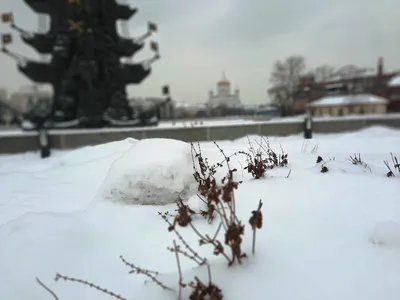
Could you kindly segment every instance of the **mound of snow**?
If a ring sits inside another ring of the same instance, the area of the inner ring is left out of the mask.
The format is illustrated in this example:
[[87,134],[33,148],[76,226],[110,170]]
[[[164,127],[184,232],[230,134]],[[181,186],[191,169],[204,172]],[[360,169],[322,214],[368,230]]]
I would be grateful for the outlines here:
[[127,204],[135,204],[162,205],[175,202],[180,194],[184,198],[196,192],[196,185],[192,174],[193,170],[190,146],[186,143],[180,141],[167,139],[147,139],[139,141],[135,144],[118,159],[113,163],[100,189],[100,197],[104,198],[111,201]]

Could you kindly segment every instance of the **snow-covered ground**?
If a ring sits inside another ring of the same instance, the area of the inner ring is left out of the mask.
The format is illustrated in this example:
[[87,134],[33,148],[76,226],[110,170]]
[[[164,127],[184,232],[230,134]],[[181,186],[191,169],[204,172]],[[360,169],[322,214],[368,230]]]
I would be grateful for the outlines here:
[[[35,281],[36,276],[62,299],[90,300],[112,299],[112,297],[87,286],[76,283],[53,280],[56,273],[90,281],[121,295],[126,299],[177,299],[177,293],[163,290],[151,281],[145,284],[146,277],[129,273],[130,269],[121,262],[119,256],[141,267],[160,272],[159,280],[178,291],[178,273],[174,254],[165,249],[175,240],[181,242],[173,232],[168,232],[166,223],[158,215],[158,211],[174,213],[175,204],[156,205],[140,205],[140,202],[172,202],[175,191],[183,191],[194,211],[202,207],[203,203],[194,195],[195,186],[191,176],[192,164],[189,145],[176,141],[156,139],[139,141],[128,139],[123,141],[65,152],[55,152],[53,158],[41,160],[33,153],[0,157],[0,300],[55,299]],[[374,127],[361,131],[347,134],[317,135],[306,143],[300,135],[283,138],[269,138],[272,148],[280,153],[280,143],[290,159],[288,166],[267,171],[266,179],[256,180],[240,168],[247,163],[243,156],[233,156],[230,163],[239,169],[235,177],[244,181],[235,193],[237,214],[246,226],[242,249],[249,255],[242,265],[229,266],[222,256],[213,256],[210,245],[199,246],[197,237],[189,227],[178,228],[185,239],[201,256],[206,256],[211,266],[212,282],[222,289],[224,299],[313,300],[398,300],[400,296],[400,174],[391,178],[386,177],[387,169],[382,161],[391,159],[390,153],[400,156],[400,132],[380,127]],[[252,235],[248,223],[252,210],[256,210],[259,199],[263,201],[263,228],[257,231],[256,254],[251,256]],[[185,282],[192,281],[195,275],[208,284],[206,267],[197,267],[194,262],[183,257],[180,261]],[[248,149],[247,137],[238,140],[218,142],[227,154]],[[221,154],[212,143],[201,143],[203,154],[213,162],[221,160]],[[208,224],[202,217],[195,217],[192,222],[199,231],[213,234],[218,223]],[[362,160],[369,166],[350,164],[348,156],[360,152]],[[322,164],[330,170],[326,173],[320,173]],[[323,157],[324,162],[316,163],[317,156]],[[259,138],[251,137],[255,145]],[[183,299],[187,299],[187,287]]]

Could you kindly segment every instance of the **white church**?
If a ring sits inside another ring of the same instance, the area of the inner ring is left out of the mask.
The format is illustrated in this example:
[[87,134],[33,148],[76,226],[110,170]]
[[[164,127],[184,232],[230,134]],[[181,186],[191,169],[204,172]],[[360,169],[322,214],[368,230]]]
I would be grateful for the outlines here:
[[206,106],[210,109],[216,108],[222,106],[229,108],[242,108],[243,106],[240,99],[240,92],[237,87],[232,94],[231,88],[231,84],[225,75],[225,73],[223,73],[221,80],[217,82],[216,93],[211,90],[209,92],[209,98]]

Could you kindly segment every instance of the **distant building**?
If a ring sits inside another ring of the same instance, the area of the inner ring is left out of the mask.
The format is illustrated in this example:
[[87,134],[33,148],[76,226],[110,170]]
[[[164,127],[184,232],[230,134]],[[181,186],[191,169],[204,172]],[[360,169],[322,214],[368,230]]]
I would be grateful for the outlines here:
[[203,103],[198,104],[192,103],[183,102],[179,102],[175,104],[175,117],[180,119],[191,118],[204,118],[209,117],[209,113],[205,104]]
[[261,117],[259,118],[266,117],[280,117],[281,115],[281,111],[280,107],[276,105],[266,104],[257,104],[255,105],[245,105],[244,108],[244,115],[252,116],[256,118]]
[[356,66],[350,65],[340,68],[338,74],[327,81],[318,81],[311,75],[301,77],[294,98],[293,110],[295,114],[305,113],[307,105],[318,99],[329,96],[342,96],[367,93],[386,98],[389,102],[387,108],[388,112],[400,112],[400,85],[396,86],[394,78],[400,74],[397,72],[384,72],[384,66],[383,59],[379,58],[376,70],[357,68]]
[[400,74],[391,78],[387,85],[388,87],[386,95],[389,100],[390,98],[390,110],[393,111],[400,112]]
[[388,100],[384,98],[370,94],[359,94],[355,95],[348,95],[326,96],[307,104],[306,107],[307,113],[313,116],[341,116],[359,114],[357,115],[368,114],[383,114],[387,112]]
[[209,96],[208,100],[207,105],[209,109],[214,109],[220,107],[225,107],[229,109],[242,109],[243,107],[240,98],[240,91],[238,88],[232,93],[231,89],[231,85],[230,81],[226,77],[224,73],[221,80],[217,82],[216,93],[209,91]]
[[[159,97],[148,97],[146,98],[132,98],[128,99],[130,106],[141,110],[150,110],[155,106],[157,106],[165,102],[165,98]],[[166,120],[173,119],[175,116],[175,103],[174,101],[170,101],[161,106],[159,112],[159,118],[162,120]]]
[[12,94],[11,95],[9,100],[11,105],[17,109],[17,110],[23,114],[30,112],[33,110],[48,111],[50,107],[52,100],[52,92],[40,89],[36,86],[27,86],[19,91]]

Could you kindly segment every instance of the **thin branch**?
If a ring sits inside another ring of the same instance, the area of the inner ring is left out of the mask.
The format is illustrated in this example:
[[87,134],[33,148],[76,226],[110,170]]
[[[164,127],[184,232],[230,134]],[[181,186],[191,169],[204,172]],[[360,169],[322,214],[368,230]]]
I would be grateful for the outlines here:
[[48,292],[52,295],[55,300],[59,300],[59,299],[55,293],[48,287],[42,282],[41,282],[39,278],[36,277],[36,279],[37,283],[41,286]]
[[128,273],[131,274],[135,273],[138,274],[142,274],[149,278],[155,283],[165,290],[174,291],[172,288],[168,287],[164,284],[158,279],[155,277],[159,274],[157,272],[153,272],[136,266],[134,264],[130,263],[124,259],[124,258],[121,254],[120,258],[123,262],[126,265],[132,268],[132,270]]
[[120,295],[116,294],[113,292],[99,286],[87,281],[70,277],[65,276],[58,273],[57,272],[55,279],[57,281],[60,279],[67,281],[80,283],[88,286],[97,290],[113,297],[119,300],[128,300]]
[[181,266],[179,256],[179,254],[177,250],[178,248],[175,240],[173,240],[173,243],[175,251],[174,250],[176,257],[177,265],[178,269],[179,281],[179,289],[178,300],[181,300],[182,298],[182,294],[183,280]]

